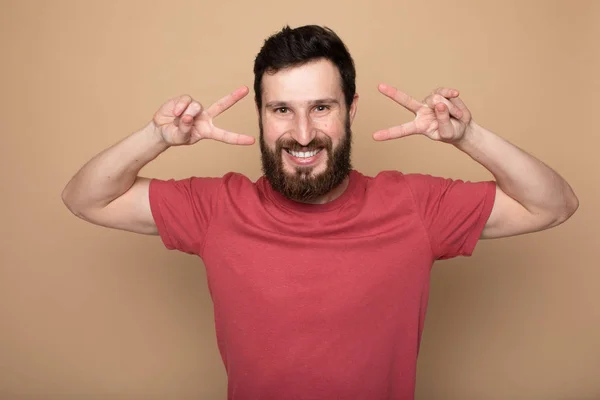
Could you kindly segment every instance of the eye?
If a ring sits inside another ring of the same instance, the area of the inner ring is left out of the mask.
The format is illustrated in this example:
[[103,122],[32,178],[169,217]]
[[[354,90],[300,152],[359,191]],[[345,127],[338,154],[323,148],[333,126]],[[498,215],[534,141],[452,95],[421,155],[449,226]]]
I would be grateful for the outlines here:
[[326,105],[318,105],[315,107],[316,111],[320,112],[328,110],[330,107]]
[[286,107],[280,107],[275,109],[275,112],[278,113],[284,114],[288,112],[290,110]]

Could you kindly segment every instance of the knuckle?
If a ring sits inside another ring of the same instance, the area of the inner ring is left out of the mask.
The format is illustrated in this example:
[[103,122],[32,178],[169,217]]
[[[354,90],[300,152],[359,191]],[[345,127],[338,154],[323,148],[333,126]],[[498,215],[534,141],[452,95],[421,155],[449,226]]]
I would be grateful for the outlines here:
[[188,109],[189,113],[196,114],[202,111],[202,106],[199,102],[195,101],[193,101],[188,107]]

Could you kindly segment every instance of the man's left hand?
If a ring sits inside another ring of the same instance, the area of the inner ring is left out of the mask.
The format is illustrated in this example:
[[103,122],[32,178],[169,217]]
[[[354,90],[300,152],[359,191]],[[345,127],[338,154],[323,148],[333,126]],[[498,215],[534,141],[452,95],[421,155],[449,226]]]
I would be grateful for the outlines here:
[[416,134],[422,134],[433,140],[456,144],[463,138],[471,120],[471,113],[459,97],[459,90],[448,88],[439,88],[432,92],[424,101],[420,102],[403,92],[391,86],[381,84],[378,88],[380,92],[415,114],[415,119],[407,123],[378,131],[373,134],[374,139],[380,141],[394,139]]

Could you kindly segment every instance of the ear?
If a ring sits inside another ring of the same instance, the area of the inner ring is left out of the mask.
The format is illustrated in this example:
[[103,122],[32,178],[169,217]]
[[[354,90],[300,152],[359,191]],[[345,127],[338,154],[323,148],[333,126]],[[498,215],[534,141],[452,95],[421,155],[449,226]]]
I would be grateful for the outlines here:
[[350,123],[352,123],[355,117],[357,111],[359,95],[356,93],[351,104],[349,112],[350,119]]

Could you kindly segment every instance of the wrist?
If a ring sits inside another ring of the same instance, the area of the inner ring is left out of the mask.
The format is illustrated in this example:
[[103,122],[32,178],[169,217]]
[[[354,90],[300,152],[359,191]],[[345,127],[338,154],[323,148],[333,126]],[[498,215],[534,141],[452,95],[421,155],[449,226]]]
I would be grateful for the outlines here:
[[148,138],[152,147],[162,152],[169,148],[171,145],[166,142],[163,137],[161,129],[156,125],[154,121],[151,121],[146,127],[142,129],[144,132],[144,136]]
[[452,144],[460,150],[468,153],[470,149],[476,147],[477,140],[481,135],[481,127],[471,120],[465,129],[463,136]]

